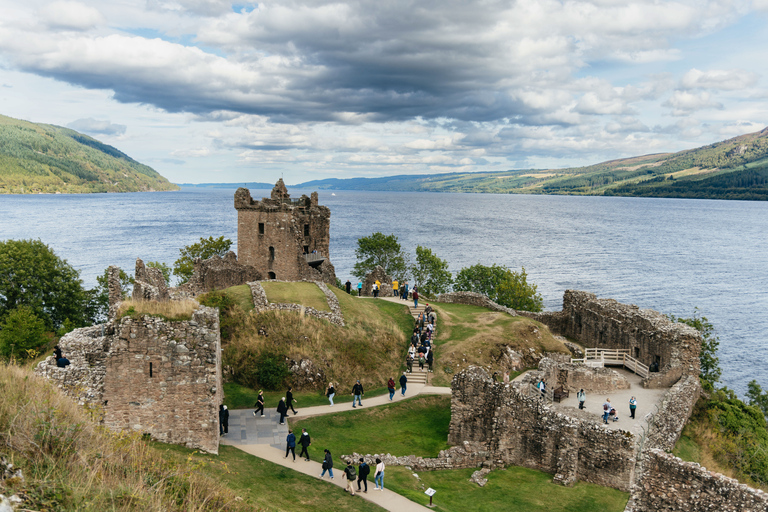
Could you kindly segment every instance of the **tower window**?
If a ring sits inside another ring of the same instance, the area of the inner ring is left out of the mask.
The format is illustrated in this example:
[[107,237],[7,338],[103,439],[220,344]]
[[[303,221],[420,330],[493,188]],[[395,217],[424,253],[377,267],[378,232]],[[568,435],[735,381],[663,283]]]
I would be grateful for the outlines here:
[[259,235],[264,235],[265,233],[265,224],[263,223],[259,223],[258,225],[258,229]]
[[309,224],[304,224],[304,236],[307,237],[310,235],[309,226]]

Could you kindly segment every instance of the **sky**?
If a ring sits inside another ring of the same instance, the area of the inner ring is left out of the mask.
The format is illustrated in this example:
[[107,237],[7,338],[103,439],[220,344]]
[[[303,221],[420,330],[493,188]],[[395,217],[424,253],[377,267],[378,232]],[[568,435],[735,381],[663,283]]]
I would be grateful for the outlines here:
[[282,176],[289,185],[317,179],[581,166],[617,158],[694,148],[767,127],[768,117],[768,0],[608,0],[348,1],[296,0],[236,3],[223,0],[120,0],[78,1],[0,0],[0,115],[70,127],[112,145],[177,183],[277,181]]

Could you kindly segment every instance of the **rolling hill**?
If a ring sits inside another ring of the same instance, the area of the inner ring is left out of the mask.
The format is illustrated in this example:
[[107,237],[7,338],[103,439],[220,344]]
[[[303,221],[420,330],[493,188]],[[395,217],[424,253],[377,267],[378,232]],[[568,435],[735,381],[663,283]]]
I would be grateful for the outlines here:
[[0,115],[0,194],[115,192],[178,190],[177,186],[171,183],[153,169],[136,161],[117,149],[70,129],[53,125],[33,123]]
[[768,200],[768,128],[758,132],[744,135],[695,149],[668,154],[657,154],[614,160],[585,167],[561,169],[535,169],[482,173],[454,173],[434,175],[405,175],[388,177],[315,180],[297,185],[297,187],[333,190],[363,190],[491,193],[517,193],[695,198],[759,200]]

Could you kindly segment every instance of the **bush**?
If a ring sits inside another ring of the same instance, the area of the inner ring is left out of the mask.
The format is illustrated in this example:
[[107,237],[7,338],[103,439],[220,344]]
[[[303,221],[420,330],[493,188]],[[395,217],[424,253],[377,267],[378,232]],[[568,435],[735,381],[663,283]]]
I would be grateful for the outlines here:
[[485,295],[498,304],[514,309],[519,310],[538,312],[543,310],[543,299],[537,291],[537,285],[527,282],[527,275],[523,267],[520,272],[514,272],[503,266],[496,265],[488,266],[479,264],[459,270],[455,280],[454,287],[455,291],[469,291]]
[[6,359],[13,358],[19,360],[36,357],[39,350],[48,342],[45,323],[35,315],[29,306],[21,306],[10,311],[0,326],[0,356]]
[[256,379],[261,387],[268,390],[278,390],[284,388],[291,373],[285,361],[285,358],[275,354],[263,354],[257,362]]
[[232,244],[232,241],[221,236],[214,239],[211,235],[208,239],[201,237],[198,243],[192,244],[180,249],[180,258],[174,262],[173,274],[179,277],[181,283],[185,283],[192,277],[194,269],[194,259],[199,258],[204,260],[212,257],[216,255],[223,256],[228,252]]

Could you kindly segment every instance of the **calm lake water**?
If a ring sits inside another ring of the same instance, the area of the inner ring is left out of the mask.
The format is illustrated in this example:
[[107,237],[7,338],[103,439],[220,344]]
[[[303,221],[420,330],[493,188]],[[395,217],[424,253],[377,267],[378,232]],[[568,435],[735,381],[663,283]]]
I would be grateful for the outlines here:
[[[429,247],[455,271],[476,263],[505,265],[517,270],[523,265],[543,296],[547,310],[561,310],[563,290],[577,289],[679,316],[691,316],[696,307],[715,324],[721,340],[720,355],[725,384],[743,394],[752,378],[768,389],[768,277],[768,202],[558,196],[404,193],[343,191],[320,191],[320,203],[331,208],[331,258],[342,281],[351,276],[357,238],[378,231],[397,234],[404,248],[413,254],[417,244]],[[233,206],[234,190],[186,188],[179,192],[19,196],[0,196],[0,239],[39,238],[80,271],[86,285],[91,288],[105,268],[113,263],[132,273],[136,258],[172,264],[178,257],[179,248],[211,235],[228,237],[236,243],[236,212]],[[269,195],[269,191],[252,190],[254,199]],[[311,191],[289,190],[294,198]]]

